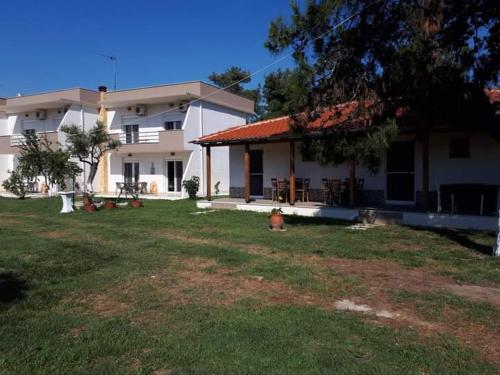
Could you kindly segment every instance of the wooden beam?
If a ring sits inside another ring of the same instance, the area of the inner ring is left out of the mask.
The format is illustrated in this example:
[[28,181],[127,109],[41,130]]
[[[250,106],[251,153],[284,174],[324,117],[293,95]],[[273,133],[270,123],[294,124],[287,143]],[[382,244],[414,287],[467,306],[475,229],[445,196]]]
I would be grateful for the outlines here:
[[207,148],[206,146],[206,193],[207,199],[210,201],[212,199],[211,194],[211,149],[209,145]]
[[296,199],[296,195],[295,174],[295,142],[291,141],[289,145],[290,145],[290,164],[289,168],[290,190],[290,196],[289,203],[294,206]]
[[356,181],[355,164],[356,164],[355,160],[351,160],[350,162],[349,171],[349,185],[350,183],[349,190],[349,202],[351,207],[354,207],[355,203],[355,199]]
[[428,209],[430,204],[429,199],[429,132],[424,132],[421,137],[422,149],[422,180],[421,195],[420,204],[423,209]]
[[244,195],[246,203],[250,203],[250,161],[251,163],[250,156],[250,146],[247,142],[247,144],[245,144],[244,165],[245,183],[245,190]]

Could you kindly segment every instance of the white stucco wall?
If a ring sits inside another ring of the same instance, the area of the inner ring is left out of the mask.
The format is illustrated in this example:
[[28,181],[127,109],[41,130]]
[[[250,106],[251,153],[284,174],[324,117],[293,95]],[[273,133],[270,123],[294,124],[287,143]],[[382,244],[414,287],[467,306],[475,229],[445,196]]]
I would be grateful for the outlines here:
[[[450,159],[449,154],[449,143],[451,138],[465,135],[458,133],[438,133],[430,136],[430,160],[429,177],[430,191],[436,191],[438,186],[442,184],[461,183],[475,183],[500,185],[500,143],[487,134],[477,133],[470,135],[470,158],[462,159]],[[277,144],[252,145],[250,149],[263,149],[264,167],[264,188],[271,188],[271,178],[276,177],[289,178],[289,144],[276,143]],[[344,179],[348,177],[348,165],[342,165],[335,167],[323,167],[315,162],[303,162],[300,152],[300,146],[297,144],[296,155],[296,177],[311,178],[311,188],[321,188],[321,179],[326,177]],[[244,146],[230,146],[230,187],[244,187],[244,171],[243,166]],[[379,172],[374,175],[362,166],[358,166],[356,172],[357,177],[365,179],[365,190],[386,190],[386,160],[383,160]],[[413,136],[400,136],[397,140],[415,140],[415,191],[420,191],[422,182],[422,144]]]

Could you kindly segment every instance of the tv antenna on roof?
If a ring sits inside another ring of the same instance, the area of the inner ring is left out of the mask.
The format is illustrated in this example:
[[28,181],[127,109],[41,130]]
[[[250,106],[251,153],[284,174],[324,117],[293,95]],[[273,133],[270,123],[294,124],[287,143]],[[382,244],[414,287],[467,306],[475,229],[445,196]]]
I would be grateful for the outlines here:
[[104,57],[108,59],[112,62],[113,72],[114,79],[113,90],[116,91],[117,85],[117,81],[116,66],[117,58],[116,56],[99,53],[96,54],[103,57]]

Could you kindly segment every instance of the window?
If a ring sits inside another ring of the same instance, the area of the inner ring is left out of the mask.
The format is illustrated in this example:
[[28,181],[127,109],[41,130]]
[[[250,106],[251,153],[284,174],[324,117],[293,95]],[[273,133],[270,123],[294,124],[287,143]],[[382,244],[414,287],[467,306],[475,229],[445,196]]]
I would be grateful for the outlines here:
[[127,183],[133,183],[138,182],[140,178],[139,169],[139,163],[137,162],[125,162],[124,165],[124,182]]
[[182,130],[182,121],[167,121],[164,123],[165,129],[166,130]]
[[29,135],[34,135],[36,134],[36,130],[34,129],[25,129],[24,128],[23,133],[28,136]]
[[470,158],[470,145],[469,138],[453,138],[450,140],[449,153],[450,158]]
[[124,126],[125,138],[125,143],[128,144],[135,143],[139,143],[139,125],[126,125]]
[[167,182],[168,192],[181,192],[182,185],[183,165],[182,161],[167,161]]

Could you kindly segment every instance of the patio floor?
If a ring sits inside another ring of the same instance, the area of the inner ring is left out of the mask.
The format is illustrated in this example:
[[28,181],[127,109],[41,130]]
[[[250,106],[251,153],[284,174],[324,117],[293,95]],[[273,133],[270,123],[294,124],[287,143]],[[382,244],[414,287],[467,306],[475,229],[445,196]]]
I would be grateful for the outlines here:
[[442,228],[449,228],[494,231],[498,226],[498,216],[484,216],[443,213],[419,211],[413,207],[398,206],[380,207],[353,207],[329,206],[319,202],[297,202],[293,206],[287,203],[280,203],[271,200],[259,199],[246,203],[244,199],[234,198],[220,198],[211,200],[199,200],[196,207],[206,209],[230,209],[259,212],[269,212],[274,208],[280,207],[285,215],[294,215],[310,217],[337,219],[351,221],[360,221],[379,224],[396,224]]

